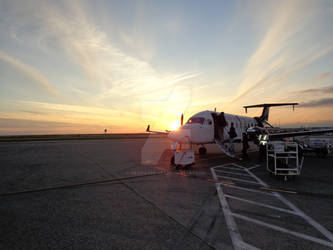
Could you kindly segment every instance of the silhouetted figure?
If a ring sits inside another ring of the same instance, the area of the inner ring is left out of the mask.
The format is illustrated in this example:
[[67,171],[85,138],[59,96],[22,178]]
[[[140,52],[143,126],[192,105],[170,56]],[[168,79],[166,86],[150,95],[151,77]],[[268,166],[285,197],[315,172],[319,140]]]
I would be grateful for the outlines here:
[[224,128],[227,124],[226,120],[225,119],[224,112],[222,112],[216,117],[218,128],[218,138],[221,140],[225,139],[224,138],[223,133],[224,135]]
[[260,142],[259,145],[259,162],[261,162],[265,161],[266,155],[266,145],[262,142]]
[[234,138],[238,136],[237,135],[234,127],[234,125],[232,121],[229,132],[229,140],[231,152],[234,152],[234,148],[233,141]]
[[245,159],[249,159],[247,152],[248,148],[249,150],[248,135],[245,133],[243,133],[242,138],[242,158]]

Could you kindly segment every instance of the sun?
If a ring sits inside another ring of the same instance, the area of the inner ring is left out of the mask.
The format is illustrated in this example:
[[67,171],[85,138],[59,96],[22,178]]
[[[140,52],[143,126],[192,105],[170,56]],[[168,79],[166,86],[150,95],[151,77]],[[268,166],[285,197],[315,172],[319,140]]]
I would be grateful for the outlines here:
[[180,126],[180,121],[178,120],[173,121],[170,125],[170,129],[173,130],[177,130]]

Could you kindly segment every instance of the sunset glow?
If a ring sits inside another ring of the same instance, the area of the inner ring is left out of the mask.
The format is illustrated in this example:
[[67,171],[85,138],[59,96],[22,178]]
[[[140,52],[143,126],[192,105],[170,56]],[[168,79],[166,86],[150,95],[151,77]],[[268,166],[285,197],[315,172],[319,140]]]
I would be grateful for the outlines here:
[[[287,108],[278,108],[271,113],[270,122],[282,126],[333,126],[333,73],[332,69],[333,53],[333,32],[330,26],[333,21],[333,1],[326,0],[242,1],[213,1],[208,4],[198,1],[101,1],[97,4],[87,0],[67,1],[35,0],[31,1],[3,0],[0,4],[0,134],[91,133],[103,133],[105,128],[114,133],[144,132],[147,124],[152,124],[156,130],[177,129],[181,112],[187,118],[199,111],[214,110],[244,115],[242,106],[270,102],[298,102],[302,104],[293,111]],[[250,110],[248,116],[257,116],[261,110]]]
[[171,131],[176,130],[180,127],[180,121],[178,120],[174,121],[170,124],[170,129]]

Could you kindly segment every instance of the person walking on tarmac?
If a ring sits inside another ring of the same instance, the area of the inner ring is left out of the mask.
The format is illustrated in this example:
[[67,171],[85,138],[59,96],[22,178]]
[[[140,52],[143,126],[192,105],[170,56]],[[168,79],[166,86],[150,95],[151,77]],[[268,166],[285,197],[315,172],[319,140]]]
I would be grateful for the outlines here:
[[237,135],[234,127],[234,123],[232,121],[231,124],[229,132],[229,139],[230,147],[230,151],[234,153],[235,150],[234,149],[233,139],[236,137],[237,137]]
[[248,137],[247,133],[243,133],[242,138],[242,159],[249,159],[247,152],[247,151],[249,148]]
[[261,162],[265,161],[266,157],[266,146],[261,140],[259,143],[259,162]]

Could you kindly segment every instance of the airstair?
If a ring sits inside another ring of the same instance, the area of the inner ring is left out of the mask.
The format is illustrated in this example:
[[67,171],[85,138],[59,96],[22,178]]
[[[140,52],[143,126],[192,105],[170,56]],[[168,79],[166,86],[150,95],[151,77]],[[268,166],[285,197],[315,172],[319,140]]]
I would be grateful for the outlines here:
[[232,158],[235,158],[236,157],[234,153],[230,152],[224,144],[223,142],[217,139],[215,139],[215,142],[224,153],[228,156]]

